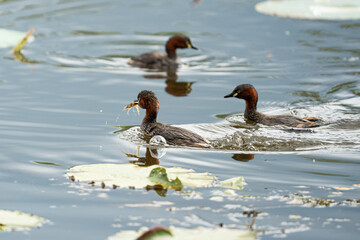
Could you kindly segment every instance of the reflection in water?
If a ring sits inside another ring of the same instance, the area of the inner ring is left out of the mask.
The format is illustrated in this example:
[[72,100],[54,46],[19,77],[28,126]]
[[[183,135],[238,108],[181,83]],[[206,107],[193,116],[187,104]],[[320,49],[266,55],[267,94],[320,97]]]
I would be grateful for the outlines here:
[[191,4],[193,7],[199,4],[202,0],[193,0]]
[[191,91],[191,87],[193,83],[194,82],[177,82],[178,76],[176,72],[178,70],[174,69],[170,69],[166,71],[166,76],[159,74],[154,75],[152,74],[144,75],[144,78],[151,79],[166,79],[165,83],[166,83],[167,87],[166,85],[165,91],[171,95],[179,97],[180,96],[187,96]]
[[28,63],[32,64],[39,63],[38,61],[30,60],[25,57],[21,52],[14,52],[13,55],[15,60],[20,61],[18,62]]
[[[341,44],[329,45],[329,41],[334,40],[338,42],[342,42],[343,35],[335,31],[333,28],[332,31],[320,29],[310,29],[303,32],[312,37],[308,38],[307,36],[305,39],[298,40],[298,43],[304,47],[316,49],[317,52],[322,53],[317,56],[317,61],[323,65],[323,68],[328,68],[330,71],[326,71],[326,75],[335,76],[339,73],[334,69],[340,69],[345,72],[349,75],[358,75],[358,64],[355,62],[358,62],[360,54],[360,50],[356,45],[346,44]],[[346,29],[355,29],[359,28],[359,24],[345,24],[341,25],[341,28]],[[346,57],[340,57],[338,56],[343,53],[346,54]]]
[[360,82],[358,81],[346,81],[348,82],[343,82],[332,87],[327,93],[327,94],[331,94],[336,93],[342,91],[349,91],[355,94],[357,93],[356,90],[357,87]]
[[[149,147],[151,148],[147,147],[146,150],[145,157],[140,157],[139,155],[140,145],[139,147],[138,145],[136,154],[131,154],[125,153],[126,156],[132,158],[137,158],[137,160],[135,161],[130,161],[128,162],[139,166],[146,167],[154,165],[159,165],[160,163],[159,158],[161,158],[165,153],[157,150],[159,150],[160,149]],[[166,197],[167,193],[167,188],[165,188],[161,185],[150,185],[146,186],[146,188],[147,192],[148,191],[154,190],[160,197]]]
[[167,191],[168,189],[163,187],[162,185],[154,185],[152,186],[148,185],[147,187],[146,185],[146,190],[149,191],[153,190],[161,197],[166,197],[167,193]]
[[234,154],[232,157],[234,160],[243,162],[247,162],[253,159],[254,159],[254,154]]
[[248,218],[252,217],[252,221],[249,225],[246,220],[246,224],[251,231],[254,231],[254,227],[256,218],[258,215],[259,214],[263,213],[260,211],[250,210],[252,211],[243,211],[242,214],[247,216]]
[[137,152],[134,156],[134,154],[129,154],[125,153],[126,156],[133,158],[137,158],[137,160],[135,161],[129,161],[130,163],[135,164],[139,166],[146,166],[159,165],[160,161],[158,160],[164,155],[160,153],[160,156],[157,148],[151,148],[147,147],[146,150],[145,157],[140,157],[139,154],[140,146],[137,147]]

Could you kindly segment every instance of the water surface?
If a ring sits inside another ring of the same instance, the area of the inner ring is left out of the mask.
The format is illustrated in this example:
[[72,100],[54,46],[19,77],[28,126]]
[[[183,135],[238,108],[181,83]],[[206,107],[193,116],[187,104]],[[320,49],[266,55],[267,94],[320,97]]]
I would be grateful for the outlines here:
[[[0,28],[22,31],[35,27],[35,40],[23,50],[24,62],[15,61],[10,49],[0,49],[0,145],[1,208],[32,213],[49,219],[51,223],[25,233],[21,232],[1,233],[3,239],[72,239],[79,238],[104,239],[122,230],[134,230],[143,226],[168,225],[191,228],[198,226],[212,227],[222,225],[229,228],[247,229],[253,218],[243,213],[254,210],[263,212],[256,217],[253,229],[259,232],[258,239],[284,237],[295,239],[314,238],[355,239],[359,234],[359,174],[360,131],[359,110],[359,27],[359,21],[303,21],[270,17],[255,12],[254,6],[258,1],[202,1],[194,6],[188,1],[59,1],[22,1],[0,1]],[[247,184],[243,190],[227,192],[219,188],[198,189],[181,192],[168,190],[164,198],[154,191],[121,189],[102,189],[71,181],[64,176],[68,168],[75,165],[98,163],[126,163],[140,160],[140,164],[158,161],[161,165],[191,168],[199,172],[208,171],[221,180],[243,175]],[[146,158],[147,144],[137,130],[145,111],[138,116],[135,112],[121,112],[124,106],[135,99],[139,91],[145,89],[155,91],[160,101],[159,121],[188,128],[210,139],[214,147],[209,150],[182,148],[165,148],[157,151],[166,153],[160,158]],[[258,111],[270,114],[291,114],[303,117],[312,116],[322,119],[324,125],[309,132],[290,132],[283,129],[246,123],[243,118],[244,102],[237,99],[223,99],[237,84],[252,83],[259,93]],[[175,32],[188,34],[199,51],[187,50],[178,51],[183,65],[176,71],[162,72],[150,71],[129,67],[126,63],[129,57],[148,51],[163,50],[163,43]],[[330,200],[315,205],[316,199]],[[140,149],[138,157],[134,156],[139,145]],[[141,204],[155,205],[145,207]]]

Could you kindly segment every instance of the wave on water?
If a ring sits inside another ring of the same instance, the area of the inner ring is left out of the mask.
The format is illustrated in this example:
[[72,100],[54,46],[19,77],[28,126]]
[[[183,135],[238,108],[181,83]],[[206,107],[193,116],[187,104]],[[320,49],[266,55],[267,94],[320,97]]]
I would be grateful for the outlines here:
[[[290,152],[331,149],[340,149],[352,151],[360,151],[360,120],[356,114],[332,114],[331,109],[338,111],[338,106],[332,105],[315,106],[313,109],[307,109],[305,115],[317,113],[323,124],[319,127],[303,129],[280,126],[267,126],[260,124],[250,123],[245,121],[243,116],[238,114],[226,117],[223,121],[212,124],[194,124],[178,125],[178,126],[197,133],[209,140],[212,144],[212,150],[235,151],[268,152]],[[120,139],[126,140],[141,145],[147,145],[149,140],[141,131],[139,127],[134,127],[119,133]],[[304,111],[299,112],[304,113]]]

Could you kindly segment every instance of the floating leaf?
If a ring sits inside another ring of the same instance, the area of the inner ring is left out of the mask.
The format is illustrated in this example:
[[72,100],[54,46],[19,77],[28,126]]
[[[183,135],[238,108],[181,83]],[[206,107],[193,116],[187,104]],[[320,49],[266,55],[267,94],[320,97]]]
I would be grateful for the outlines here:
[[[221,228],[206,228],[200,227],[192,229],[178,228],[172,226],[167,229],[171,232],[172,236],[168,235],[164,235],[150,239],[175,240],[197,240],[201,239],[212,240],[224,239],[229,240],[236,240],[240,239],[245,240],[251,240],[256,238],[256,233],[252,231],[248,230],[231,229]],[[127,240],[144,239],[148,240],[151,238],[138,238],[143,234],[149,231],[149,229],[144,227],[136,231],[124,231],[120,232],[115,235],[108,238],[108,240]]]
[[212,201],[216,201],[221,202],[225,199],[223,197],[219,196],[214,196],[209,199]]
[[[137,188],[143,188],[154,185],[154,178],[149,177],[153,169],[159,168],[158,164],[147,167],[144,167],[131,164],[91,164],[89,165],[81,165],[70,168],[67,175],[71,180],[76,181],[86,182],[94,184],[98,184],[103,187],[107,186],[114,187],[121,187],[126,188],[130,187]],[[165,170],[169,181],[172,182],[169,179],[175,179],[175,184],[180,184],[176,179],[178,178],[181,184],[185,187],[207,187],[211,186],[216,182],[216,178],[208,173],[197,173],[193,171],[195,170],[176,167],[169,168],[159,167]],[[160,184],[165,188],[170,187],[172,183],[160,183],[155,180],[155,184]]]
[[170,188],[169,187],[176,190],[181,190],[183,187],[183,185],[179,178],[177,177],[173,180],[169,180],[166,171],[166,169],[162,167],[158,167],[153,169],[152,169],[149,176],[150,181],[151,181],[156,185],[161,185],[166,188]]
[[[26,32],[22,32],[4,29],[0,28],[0,48],[14,47],[17,43],[21,41],[27,33]],[[33,35],[28,38],[28,42],[32,42],[34,39]]]
[[343,191],[352,190],[355,188],[349,187],[341,186],[339,187],[335,187],[336,190]]
[[158,207],[162,207],[172,205],[174,205],[174,203],[167,201],[151,201],[153,202],[145,203],[130,203],[124,204],[125,207],[142,208],[146,208],[153,207],[157,208]]
[[19,211],[0,210],[0,231],[17,231],[26,230],[32,227],[38,227],[42,225],[43,223],[47,221],[47,220],[41,217],[30,214],[23,213]]
[[34,160],[35,163],[43,165],[59,166],[63,166],[62,165],[55,163],[49,162],[35,161]]
[[29,37],[33,34],[34,30],[33,28],[31,29],[27,32],[27,33],[21,40],[12,50],[13,53],[15,54],[20,53],[20,52],[27,42]]
[[301,19],[318,20],[353,20],[360,19],[360,1],[348,0],[328,0],[324,1],[314,0],[280,0],[276,1],[267,1],[256,4],[255,8],[258,12],[266,14],[273,15],[280,17],[297,18]]
[[231,188],[239,190],[242,190],[246,184],[246,183],[243,177],[234,177],[220,182],[221,186],[225,188]]
[[336,205],[337,205],[341,204],[332,199],[325,199],[313,197],[304,197],[292,196],[288,196],[293,199],[287,202],[289,204],[301,205],[311,207],[330,207]]
[[157,226],[150,229],[145,232],[135,240],[148,240],[161,238],[165,236],[169,236],[172,237],[172,233],[167,229],[161,226]]

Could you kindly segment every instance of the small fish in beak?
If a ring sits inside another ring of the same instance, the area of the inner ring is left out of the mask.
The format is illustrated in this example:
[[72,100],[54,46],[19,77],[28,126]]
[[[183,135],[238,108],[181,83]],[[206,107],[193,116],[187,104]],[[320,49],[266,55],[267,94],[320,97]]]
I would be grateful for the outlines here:
[[127,105],[123,108],[123,111],[128,110],[127,113],[129,113],[130,109],[134,107],[137,109],[138,115],[140,115],[139,105],[138,107],[139,102],[140,101],[136,100],[132,102]]

